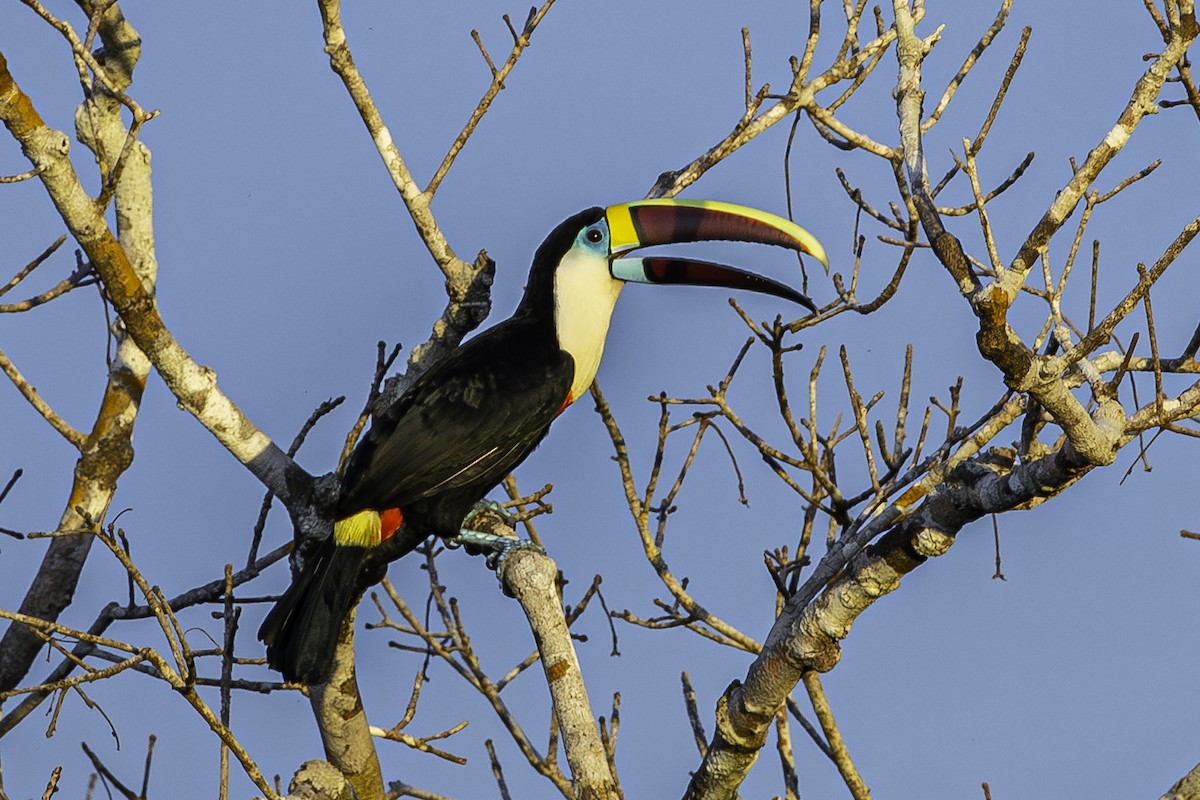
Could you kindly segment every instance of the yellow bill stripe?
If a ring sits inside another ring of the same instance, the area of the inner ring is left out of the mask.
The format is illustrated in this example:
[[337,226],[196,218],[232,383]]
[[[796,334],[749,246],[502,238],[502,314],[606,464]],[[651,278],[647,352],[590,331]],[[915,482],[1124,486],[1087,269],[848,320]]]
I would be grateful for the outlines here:
[[632,203],[610,206],[605,210],[609,229],[610,241],[610,252],[616,253],[641,246],[632,218],[631,209]]

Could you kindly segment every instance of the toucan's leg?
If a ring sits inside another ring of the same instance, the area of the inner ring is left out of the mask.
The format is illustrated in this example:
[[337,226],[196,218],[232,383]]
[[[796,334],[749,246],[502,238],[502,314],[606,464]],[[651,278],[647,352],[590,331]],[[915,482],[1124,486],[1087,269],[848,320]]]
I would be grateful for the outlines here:
[[[533,549],[544,552],[542,548],[528,540],[487,532],[465,526],[460,529],[458,535],[448,541],[487,554],[486,560],[489,567],[493,569],[499,579],[504,563],[513,552],[520,549]],[[477,513],[482,509],[500,516],[509,527],[516,527],[513,518],[499,503],[486,498],[476,504],[476,508],[465,521],[473,521]]]

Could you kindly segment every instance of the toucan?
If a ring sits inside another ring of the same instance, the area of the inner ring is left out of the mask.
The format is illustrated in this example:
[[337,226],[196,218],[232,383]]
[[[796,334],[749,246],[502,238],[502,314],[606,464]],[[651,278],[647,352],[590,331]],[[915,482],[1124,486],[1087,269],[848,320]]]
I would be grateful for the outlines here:
[[555,419],[590,387],[599,366],[614,305],[625,282],[705,285],[767,293],[817,310],[811,299],[781,282],[721,264],[663,255],[629,256],[630,251],[647,246],[718,240],[765,243],[809,254],[829,269],[824,249],[815,237],[794,223],[767,212],[717,201],[657,199],[586,209],[556,226],[535,253],[523,297],[513,315],[462,344],[421,376],[376,418],[347,461],[331,536],[321,544],[262,623],[258,636],[267,645],[267,661],[290,682],[321,684],[330,678],[339,629],[356,598],[355,584],[367,552],[403,527],[418,533],[414,545],[430,534],[455,540],[475,505],[536,448]]

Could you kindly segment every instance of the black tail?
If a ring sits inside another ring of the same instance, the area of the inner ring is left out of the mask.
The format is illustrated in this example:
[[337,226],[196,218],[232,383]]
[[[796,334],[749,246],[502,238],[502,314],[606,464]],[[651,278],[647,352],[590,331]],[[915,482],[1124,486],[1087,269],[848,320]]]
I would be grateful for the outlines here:
[[356,597],[355,586],[366,552],[366,547],[336,545],[331,535],[321,546],[265,619],[257,637],[267,645],[267,659],[270,666],[282,673],[286,681],[313,685],[327,682],[332,672],[334,655],[341,625]]

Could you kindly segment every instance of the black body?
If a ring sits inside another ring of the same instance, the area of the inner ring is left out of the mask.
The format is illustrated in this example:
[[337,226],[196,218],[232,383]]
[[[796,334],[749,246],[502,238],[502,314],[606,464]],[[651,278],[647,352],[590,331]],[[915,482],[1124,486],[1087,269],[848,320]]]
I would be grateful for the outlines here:
[[402,508],[407,524],[430,535],[456,536],[467,512],[535,449],[564,404],[574,375],[572,357],[558,348],[553,332],[543,321],[519,314],[473,338],[421,377],[410,390],[379,416],[352,455],[345,476],[345,490],[336,510],[340,519],[365,509]]

